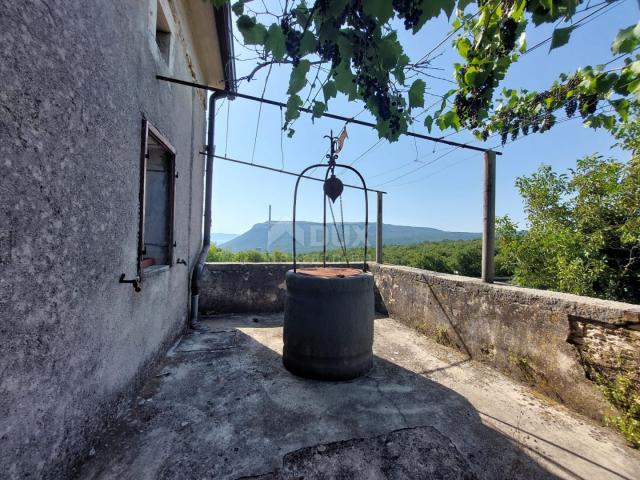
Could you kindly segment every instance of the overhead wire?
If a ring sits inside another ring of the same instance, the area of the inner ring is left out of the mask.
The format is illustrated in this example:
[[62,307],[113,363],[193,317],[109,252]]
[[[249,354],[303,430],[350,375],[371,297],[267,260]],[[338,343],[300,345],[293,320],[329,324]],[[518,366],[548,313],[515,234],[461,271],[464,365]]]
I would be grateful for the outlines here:
[[[406,174],[389,181],[371,186],[373,188],[377,188],[384,185],[391,187],[399,187],[408,185],[418,183],[437,174],[469,159],[475,157],[475,153],[458,161],[454,162],[443,168],[434,172],[429,173],[428,175],[399,184],[389,185],[389,184],[406,176]],[[510,140],[503,145],[499,143],[491,147],[491,150],[502,148],[506,145],[530,137],[528,136],[521,136],[516,139]],[[453,147],[452,149],[425,165],[425,166],[434,164],[439,160],[457,150],[457,147]],[[573,120],[581,118],[580,116],[576,116],[568,117],[568,116],[557,121],[556,124],[564,123]],[[602,113],[607,106],[603,106],[596,110]]]
[[[254,161],[255,153],[261,117],[263,102],[259,102],[259,108],[257,118],[253,146],[252,150],[251,163],[255,162]],[[273,64],[271,64],[267,73],[265,80],[261,97],[262,100],[264,97],[270,76]]]
[[[607,2],[603,2],[597,10],[579,19],[568,28],[572,28],[574,30],[588,24],[592,21],[596,19],[620,5],[624,3],[627,0],[614,0]],[[543,40],[526,50],[521,56],[523,56],[535,50],[553,39],[553,33],[551,36]],[[594,7],[588,7],[580,12],[587,11],[587,8],[596,8]],[[600,13],[600,15],[596,14]]]

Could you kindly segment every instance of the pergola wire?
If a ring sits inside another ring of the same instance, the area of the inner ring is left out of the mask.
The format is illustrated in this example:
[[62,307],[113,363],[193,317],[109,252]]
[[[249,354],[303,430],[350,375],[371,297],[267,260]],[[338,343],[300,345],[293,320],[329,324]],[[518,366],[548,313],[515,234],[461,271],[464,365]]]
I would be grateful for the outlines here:
[[[279,107],[287,107],[286,103],[276,101],[251,95],[234,92],[206,85],[165,76],[161,75],[156,75],[156,79],[168,82],[220,93],[228,96],[232,99],[237,97],[248,100],[260,102]],[[486,148],[479,147],[463,143],[446,140],[441,137],[438,137],[411,132],[406,132],[405,135],[413,137],[445,144],[471,150],[482,152],[487,152]],[[354,124],[373,128],[377,128],[375,123],[355,119],[355,117],[348,117],[326,112],[320,115],[324,117],[343,121],[349,124]],[[312,109],[298,106],[298,110],[305,113],[313,113]],[[502,155],[499,151],[495,155]]]
[[[274,172],[307,179],[322,182],[324,183],[325,179],[304,175],[300,176],[298,173],[265,165],[253,163],[236,159],[221,155],[210,155],[205,152],[198,152],[204,156],[247,166],[268,170]],[[360,186],[348,184],[343,184],[344,187],[362,190],[364,190],[364,188]],[[388,192],[371,188],[365,188],[368,191],[384,194]]]

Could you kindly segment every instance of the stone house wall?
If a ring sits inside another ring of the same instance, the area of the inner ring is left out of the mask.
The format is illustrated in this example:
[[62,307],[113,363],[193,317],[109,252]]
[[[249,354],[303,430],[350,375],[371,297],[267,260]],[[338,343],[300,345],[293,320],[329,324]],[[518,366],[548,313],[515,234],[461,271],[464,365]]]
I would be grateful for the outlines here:
[[[201,246],[204,159],[198,154],[205,141],[205,94],[192,89],[155,80],[158,73],[201,82],[203,66],[191,43],[185,12],[204,4],[199,0],[115,0],[90,2],[81,0],[2,1],[0,20],[0,165],[0,339],[0,469],[2,478],[66,478],[76,462],[88,454],[103,425],[121,411],[155,359],[172,344],[185,327],[188,316],[190,272]],[[136,274],[139,198],[141,127],[143,114],[176,147],[175,259],[186,259],[189,265],[176,264],[145,279],[141,293],[118,281],[121,273],[130,278]],[[155,39],[154,10],[160,3],[168,8],[174,31],[169,63],[159,54]],[[219,57],[215,43],[203,49]]]

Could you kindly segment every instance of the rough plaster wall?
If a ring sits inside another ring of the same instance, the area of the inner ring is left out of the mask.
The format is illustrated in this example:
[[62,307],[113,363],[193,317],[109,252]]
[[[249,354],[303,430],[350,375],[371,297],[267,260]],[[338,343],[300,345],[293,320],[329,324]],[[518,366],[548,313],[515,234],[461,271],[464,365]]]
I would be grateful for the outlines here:
[[[117,282],[120,274],[135,275],[141,118],[143,114],[174,144],[177,154],[175,258],[195,258],[198,252],[202,210],[202,158],[195,153],[202,148],[204,97],[186,88],[155,81],[154,74],[160,70],[151,53],[148,35],[146,0],[97,1],[74,0],[0,1],[0,163],[4,172],[0,184],[0,318],[0,469],[4,478],[63,477],[77,460],[88,453],[93,437],[110,417],[117,414],[154,358],[171,343],[184,326],[187,314],[189,269],[181,264],[146,279],[141,293]],[[189,79],[190,72],[179,43],[172,74]],[[196,188],[196,198],[190,203],[190,188]]]
[[[474,359],[488,363],[533,386],[550,397],[596,419],[612,412],[594,383],[587,378],[588,368],[594,368],[611,379],[623,369],[629,371],[640,371],[640,306],[557,293],[499,285],[489,285],[472,278],[434,273],[412,268],[370,264],[376,283],[376,309],[447,345],[456,347]],[[206,266],[200,302],[202,311],[214,313],[282,311],[285,297],[284,277],[291,264],[237,264],[211,263]]]

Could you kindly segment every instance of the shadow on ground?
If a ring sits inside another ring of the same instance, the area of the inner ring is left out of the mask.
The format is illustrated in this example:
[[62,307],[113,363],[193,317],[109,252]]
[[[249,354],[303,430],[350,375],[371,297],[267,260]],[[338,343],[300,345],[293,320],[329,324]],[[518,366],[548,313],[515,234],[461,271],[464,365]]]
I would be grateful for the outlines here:
[[204,323],[202,331],[190,333],[171,351],[154,376],[145,386],[136,404],[103,438],[94,453],[78,472],[78,478],[123,479],[213,478],[218,479],[255,478],[269,479],[328,478],[370,479],[383,478],[486,479],[546,479],[557,478],[532,459],[509,438],[483,424],[478,413],[466,399],[454,391],[383,358],[376,357],[373,369],[365,376],[349,382],[324,382],[301,379],[290,374],[282,366],[280,316],[224,316]]

